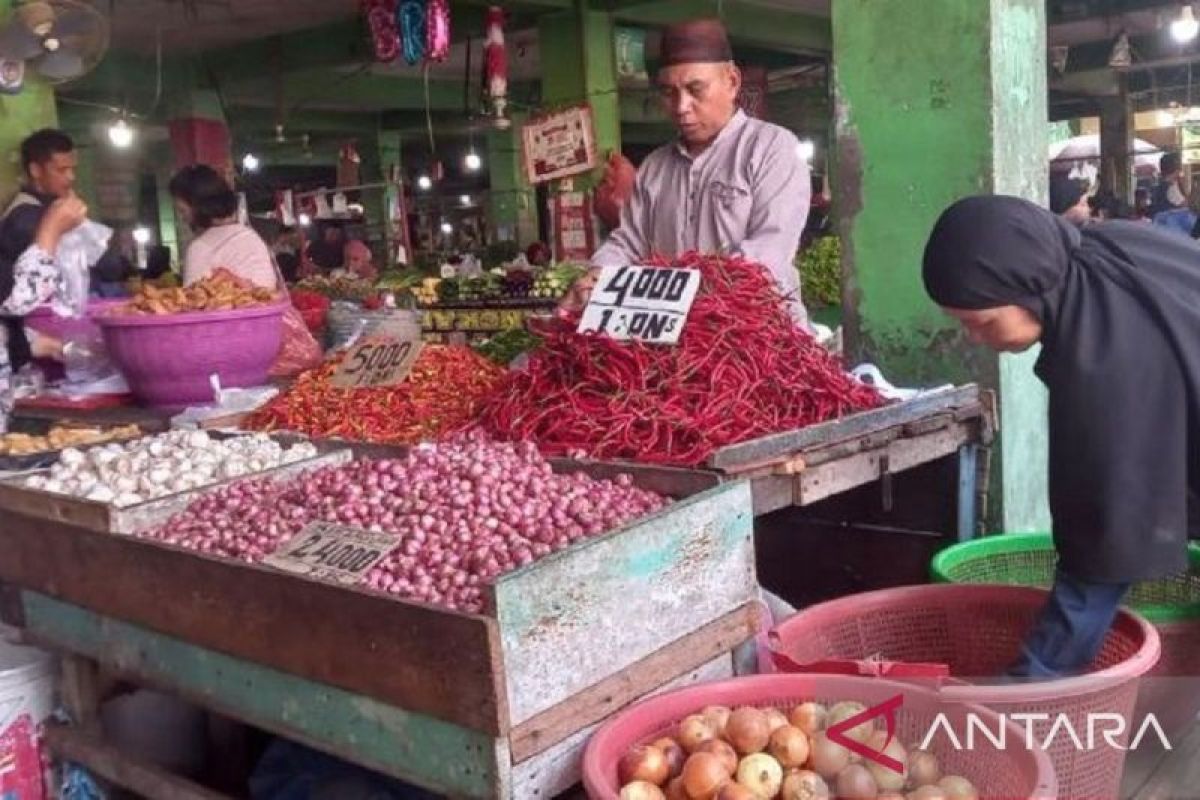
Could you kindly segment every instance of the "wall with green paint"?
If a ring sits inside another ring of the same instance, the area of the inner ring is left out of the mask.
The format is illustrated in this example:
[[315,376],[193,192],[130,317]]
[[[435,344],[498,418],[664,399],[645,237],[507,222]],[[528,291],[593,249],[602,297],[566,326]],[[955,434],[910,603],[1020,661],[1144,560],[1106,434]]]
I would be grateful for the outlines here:
[[874,361],[902,385],[979,381],[1000,391],[1003,428],[1000,497],[1003,516],[994,522],[1014,531],[1045,526],[1045,397],[1030,369],[1031,356],[1002,358],[966,344],[956,325],[926,298],[920,276],[921,255],[931,226],[945,206],[966,195],[993,192],[1018,194],[1040,202],[1044,197],[1046,174],[1045,16],[1041,0],[837,0],[833,8],[836,158],[834,176],[839,232],[843,240],[847,339],[854,358]]
[[[18,149],[21,140],[37,129],[56,126],[57,120],[53,89],[28,72],[24,88],[19,95],[0,95],[0,203],[6,204],[17,189],[21,179],[21,168]],[[12,0],[0,0],[0,22],[6,20],[13,5]]]
[[489,171],[490,187],[489,192],[490,220],[494,233],[503,239],[513,239],[526,245],[537,239],[536,197],[532,187],[525,180],[519,141],[519,131],[525,115],[512,114],[512,127],[508,130],[489,129],[487,136],[486,166]]

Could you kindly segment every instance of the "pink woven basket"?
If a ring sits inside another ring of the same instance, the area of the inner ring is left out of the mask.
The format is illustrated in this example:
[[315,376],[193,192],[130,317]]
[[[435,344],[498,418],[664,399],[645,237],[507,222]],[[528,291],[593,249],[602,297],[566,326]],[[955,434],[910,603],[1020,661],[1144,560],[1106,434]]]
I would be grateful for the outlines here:
[[1021,713],[1047,715],[1032,722],[1036,741],[1046,745],[1057,776],[1059,798],[1117,798],[1126,751],[1109,745],[1098,733],[1094,744],[1079,749],[1061,726],[1053,737],[1050,729],[1064,717],[1082,738],[1095,714],[1119,714],[1126,723],[1124,732],[1116,738],[1123,749],[1142,721],[1133,717],[1140,679],[1154,667],[1160,656],[1160,639],[1154,627],[1135,612],[1121,610],[1094,664],[1085,675],[1051,681],[1003,685],[967,683],[970,679],[995,680],[1015,658],[1021,641],[1047,598],[1047,591],[1033,588],[994,585],[940,584],[862,593],[812,606],[787,619],[772,631],[776,649],[800,664],[830,659],[879,659],[904,662],[939,662],[947,665],[955,679],[938,689],[939,697],[963,703],[979,704],[1006,715]]
[[[993,731],[1002,730],[999,716],[981,707],[949,702],[929,690],[883,679],[825,675],[774,675],[747,677],[698,685],[661,695],[635,705],[608,721],[591,737],[584,755],[583,778],[588,795],[595,800],[618,800],[617,763],[621,756],[635,745],[672,733],[679,721],[708,705],[777,707],[784,711],[810,699],[818,702],[857,701],[871,707],[901,695],[904,701],[896,713],[897,733],[901,741],[914,746],[922,742],[941,714],[950,728],[963,732],[971,719]],[[984,800],[1048,799],[1058,797],[1052,764],[1043,752],[1017,745],[1000,749],[987,740],[974,742],[973,750],[951,746],[949,740],[935,735],[929,745],[947,774],[960,774],[971,780]],[[1016,725],[1008,723],[1006,742],[1023,741]]]
[[219,377],[222,387],[251,387],[266,383],[269,369],[280,349],[282,338],[282,317],[290,303],[278,303],[223,311],[182,313],[165,315],[130,315],[110,314],[96,318],[103,331],[108,352],[124,375],[134,395],[146,405],[173,407],[213,402],[213,392],[208,377],[214,373]]

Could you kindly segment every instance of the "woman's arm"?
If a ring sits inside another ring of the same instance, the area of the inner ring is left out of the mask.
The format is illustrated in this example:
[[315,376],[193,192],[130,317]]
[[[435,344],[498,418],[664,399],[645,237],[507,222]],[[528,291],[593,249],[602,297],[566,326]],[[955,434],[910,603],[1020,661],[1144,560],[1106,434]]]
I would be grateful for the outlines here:
[[75,196],[55,200],[47,210],[38,226],[33,243],[21,253],[13,267],[14,281],[11,293],[0,305],[0,313],[13,316],[23,316],[53,298],[62,289],[62,277],[55,258],[62,235],[76,227],[86,218],[87,206]]

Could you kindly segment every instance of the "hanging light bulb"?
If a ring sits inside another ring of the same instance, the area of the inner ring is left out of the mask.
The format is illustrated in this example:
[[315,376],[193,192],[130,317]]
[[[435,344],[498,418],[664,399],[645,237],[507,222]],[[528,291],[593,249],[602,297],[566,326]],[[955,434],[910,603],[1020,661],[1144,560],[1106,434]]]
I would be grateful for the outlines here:
[[431,179],[428,175],[422,174],[417,179],[417,184],[420,189],[424,191],[427,191],[431,189],[433,184]]
[[814,156],[815,152],[815,144],[810,140],[805,139],[798,142],[796,148],[797,156],[803,161],[810,162]]
[[132,145],[135,137],[135,132],[132,126],[130,126],[124,117],[119,119],[108,128],[108,138],[113,147],[120,149],[127,149]]
[[138,226],[131,232],[136,243],[143,246],[149,243],[151,239],[151,232],[146,226]]
[[471,206],[471,198],[469,194],[462,194],[460,198],[461,205],[466,206]]
[[482,159],[473,149],[469,150],[464,159],[464,165],[466,170],[470,172],[476,172],[482,167]]
[[441,233],[448,235],[453,233],[453,227],[451,223],[447,221],[443,221],[440,226]]
[[252,153],[246,153],[242,160],[243,169],[247,172],[256,172],[260,166],[260,160]]
[[310,215],[306,213],[301,213],[298,217],[298,222],[301,227],[307,227],[311,225],[312,220]]
[[1189,42],[1195,39],[1200,32],[1200,22],[1196,19],[1192,6],[1189,2],[1181,7],[1180,16],[1169,25],[1172,38],[1181,43]]

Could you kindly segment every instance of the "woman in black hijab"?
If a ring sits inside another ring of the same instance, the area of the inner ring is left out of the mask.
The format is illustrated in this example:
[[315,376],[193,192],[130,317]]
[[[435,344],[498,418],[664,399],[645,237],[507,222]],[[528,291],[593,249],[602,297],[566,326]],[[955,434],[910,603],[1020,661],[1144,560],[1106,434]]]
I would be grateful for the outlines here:
[[1020,352],[1040,342],[1043,348],[1034,371],[1049,389],[1049,490],[1059,567],[1052,595],[1010,675],[1045,678],[1082,669],[1096,655],[1129,583],[1168,576],[1187,569],[1188,494],[1200,490],[1200,247],[1193,241],[1138,224],[1118,221],[1077,229],[1036,205],[1014,197],[984,196],[961,200],[945,211],[935,226],[924,253],[924,282],[930,297],[961,322],[972,341],[999,351]]

